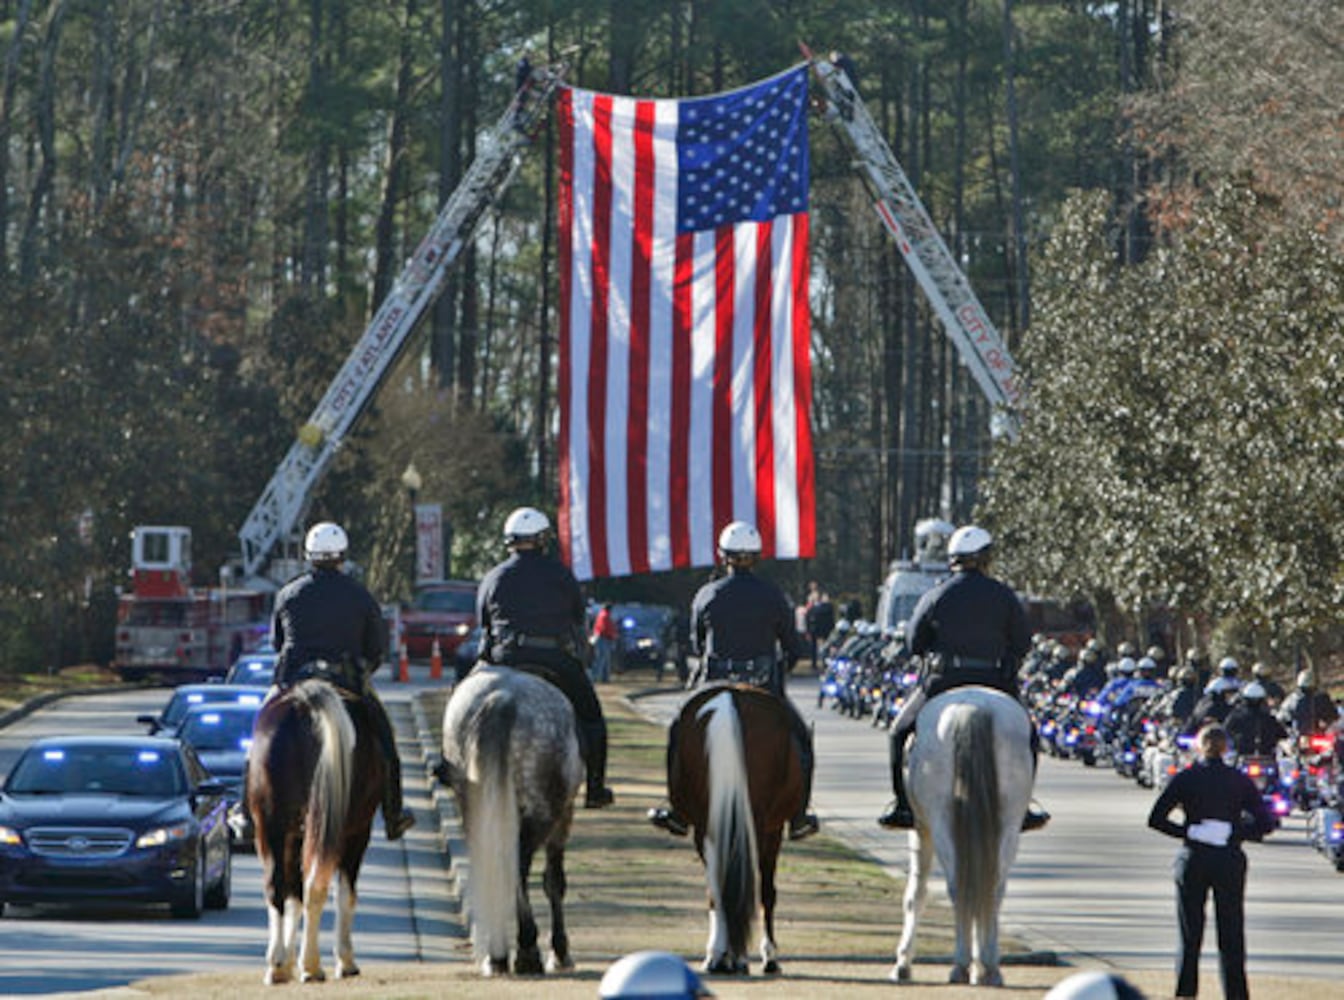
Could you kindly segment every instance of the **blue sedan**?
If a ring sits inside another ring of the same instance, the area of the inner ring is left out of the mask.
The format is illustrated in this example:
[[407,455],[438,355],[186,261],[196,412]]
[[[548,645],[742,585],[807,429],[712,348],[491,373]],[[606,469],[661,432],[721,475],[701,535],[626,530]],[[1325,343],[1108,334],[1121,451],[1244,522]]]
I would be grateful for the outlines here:
[[86,904],[90,902],[166,903],[175,917],[197,918],[205,908],[227,908],[231,891],[231,856],[226,814],[226,784],[210,776],[192,746],[175,740],[147,737],[52,737],[39,740],[25,750],[0,788],[0,913],[10,904]]

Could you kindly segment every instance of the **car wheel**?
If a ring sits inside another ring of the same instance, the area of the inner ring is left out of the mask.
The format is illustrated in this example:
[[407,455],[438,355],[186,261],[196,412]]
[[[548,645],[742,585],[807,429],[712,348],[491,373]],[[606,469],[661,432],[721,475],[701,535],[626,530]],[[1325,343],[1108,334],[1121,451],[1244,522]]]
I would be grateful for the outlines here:
[[204,901],[206,906],[211,909],[222,910],[228,907],[231,896],[232,866],[232,848],[225,850],[221,874],[216,884],[206,893]]
[[197,856],[193,866],[189,885],[183,887],[169,905],[173,918],[194,919],[199,918],[204,907],[205,885],[206,853],[203,844],[198,844]]

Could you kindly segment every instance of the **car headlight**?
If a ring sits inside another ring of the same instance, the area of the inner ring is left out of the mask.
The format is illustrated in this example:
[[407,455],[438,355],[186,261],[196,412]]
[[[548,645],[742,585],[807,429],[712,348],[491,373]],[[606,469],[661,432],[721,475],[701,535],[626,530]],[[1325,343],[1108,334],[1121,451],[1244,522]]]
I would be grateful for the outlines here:
[[466,636],[470,631],[470,626],[465,623],[457,625],[454,632],[459,636]]
[[22,841],[18,831],[10,827],[0,826],[0,845],[19,845]]
[[136,847],[141,848],[158,847],[174,841],[186,839],[190,836],[191,831],[190,824],[184,822],[173,826],[158,828],[143,834],[136,840]]
[[636,644],[638,648],[646,650],[654,648],[656,645],[656,640],[646,637],[638,640]]

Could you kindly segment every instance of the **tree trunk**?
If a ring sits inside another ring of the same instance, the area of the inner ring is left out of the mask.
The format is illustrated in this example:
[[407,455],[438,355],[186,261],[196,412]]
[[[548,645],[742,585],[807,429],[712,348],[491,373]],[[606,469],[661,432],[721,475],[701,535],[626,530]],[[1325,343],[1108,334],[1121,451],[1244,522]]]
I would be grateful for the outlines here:
[[329,211],[328,194],[331,155],[324,96],[327,89],[327,59],[323,37],[325,14],[323,0],[310,0],[309,69],[308,89],[310,114],[318,119],[316,144],[309,154],[308,175],[306,180],[305,213],[300,281],[304,294],[315,300],[321,298],[326,279]]
[[1018,132],[1018,119],[1015,86],[1015,47],[1013,13],[1013,0],[1004,0],[1003,31],[1006,110],[1009,141],[1009,163],[1012,197],[1012,221],[1014,268],[1018,308],[1013,320],[1013,328],[1017,331],[1025,330],[1030,324],[1031,305],[1019,151]]
[[637,13],[640,5],[624,0],[609,0],[608,13],[609,41],[609,58],[608,91],[619,94],[630,94],[632,89],[634,55],[638,40]]
[[[538,482],[544,491],[549,484],[550,396],[550,374],[552,345],[550,321],[551,317],[551,285],[550,272],[555,240],[553,206],[555,202],[555,146],[552,118],[548,115],[546,119],[545,131],[543,228],[540,261],[540,298],[538,322],[539,339],[537,408],[535,424]],[[547,27],[548,60],[553,64],[556,60],[554,26],[553,20]]]
[[9,152],[13,106],[18,74],[19,59],[32,9],[32,0],[22,0],[16,15],[14,34],[6,51],[3,67],[3,82],[0,91],[0,276],[8,272],[9,204]]
[[20,280],[26,286],[36,279],[41,224],[54,184],[57,166],[55,139],[55,61],[67,8],[66,0],[57,0],[50,13],[44,40],[35,105],[36,132],[41,156],[41,162],[31,191],[19,255]]
[[[458,41],[465,4],[454,0],[440,0],[442,32],[439,49],[440,106],[438,198],[440,209],[445,205],[461,180],[461,112],[462,66]],[[437,373],[440,388],[453,385],[455,365],[455,325],[458,281],[454,268],[448,275],[433,310],[430,354],[432,366]]]
[[[470,406],[476,377],[476,358],[479,316],[479,292],[476,281],[478,263],[474,243],[469,243],[463,250],[460,267],[460,281],[461,297],[455,389],[455,396],[461,406]],[[465,66],[462,124],[466,147],[466,169],[474,159],[477,125],[477,114],[481,58],[475,30],[476,20],[472,17],[464,28],[462,52],[471,54]]]
[[400,28],[400,47],[396,89],[390,126],[383,195],[375,230],[375,267],[370,314],[376,312],[391,289],[395,277],[399,255],[395,235],[396,213],[404,192],[404,177],[407,145],[407,120],[413,69],[411,28],[417,0],[405,0],[403,19]]

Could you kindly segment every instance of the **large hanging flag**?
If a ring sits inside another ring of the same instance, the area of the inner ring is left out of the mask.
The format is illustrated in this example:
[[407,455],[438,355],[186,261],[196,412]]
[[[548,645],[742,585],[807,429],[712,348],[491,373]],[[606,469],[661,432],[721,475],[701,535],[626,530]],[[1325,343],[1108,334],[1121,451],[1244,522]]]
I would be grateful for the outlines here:
[[567,560],[579,580],[713,563],[718,530],[735,518],[757,525],[768,557],[811,557],[815,549],[814,473],[810,423],[807,78],[805,65],[736,91],[682,100],[645,100],[569,88],[559,92],[560,154],[560,539]]

